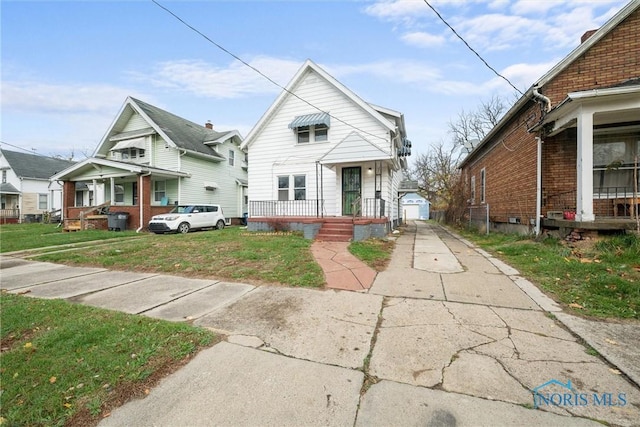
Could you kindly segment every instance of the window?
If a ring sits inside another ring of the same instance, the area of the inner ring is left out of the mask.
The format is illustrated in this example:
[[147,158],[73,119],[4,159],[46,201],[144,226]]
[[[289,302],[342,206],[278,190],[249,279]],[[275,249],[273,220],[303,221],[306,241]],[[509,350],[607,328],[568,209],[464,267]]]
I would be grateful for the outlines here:
[[159,202],[166,196],[166,182],[164,181],[154,181],[154,201]]
[[48,195],[46,194],[39,194],[38,197],[38,209],[41,210],[47,210],[48,208]]
[[234,150],[230,149],[229,152],[228,160],[229,162],[229,166],[234,166],[235,162],[235,154]]
[[308,126],[303,126],[298,128],[297,129],[297,141],[299,144],[304,143],[309,143],[310,141],[310,127]]
[[301,144],[313,142],[324,142],[328,140],[328,127],[324,124],[318,124],[313,126],[303,126],[296,128],[297,138],[298,144]]
[[593,162],[594,166],[593,179],[593,192],[603,197],[616,197],[633,194],[634,188],[634,169],[636,156],[640,157],[640,138],[636,127],[629,130],[594,130],[594,141]]
[[133,182],[135,183],[132,183],[132,204],[134,205],[138,205],[138,193],[137,188],[138,190],[138,186],[137,182]]
[[473,204],[475,203],[476,190],[475,185],[475,175],[472,175],[470,179],[470,189],[471,193],[470,198],[470,203]]
[[281,201],[285,201],[289,200],[289,176],[279,176],[278,179],[278,200]]
[[481,203],[485,203],[486,199],[485,200],[486,180],[486,170],[484,167],[482,170],[481,168],[480,179],[480,201]]
[[145,149],[138,149],[138,157],[140,158],[144,158],[145,156]]
[[327,141],[328,137],[328,128],[327,126],[323,124],[319,124],[319,125],[314,126],[314,138],[315,142],[322,142]]
[[306,200],[306,175],[294,175],[294,200]]
[[120,185],[115,185],[115,192],[114,199],[116,203],[124,203],[124,186]]
[[2,170],[2,183],[6,183],[7,181],[7,172],[6,170]]

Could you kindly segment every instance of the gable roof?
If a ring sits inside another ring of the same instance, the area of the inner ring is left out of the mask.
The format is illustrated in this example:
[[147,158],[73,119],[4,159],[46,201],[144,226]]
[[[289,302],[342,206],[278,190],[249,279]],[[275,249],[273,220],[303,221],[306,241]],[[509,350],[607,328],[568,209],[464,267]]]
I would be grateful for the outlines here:
[[[159,134],[166,142],[175,147],[183,149],[189,152],[201,154],[224,160],[223,156],[219,155],[209,144],[223,142],[228,139],[235,138],[242,140],[237,130],[219,132],[208,128],[142,101],[132,97],[128,97],[116,118],[98,146],[94,154],[96,155],[105,148],[107,143],[148,135],[154,133]],[[140,114],[149,125],[148,128],[132,131],[122,132],[122,129],[131,116],[125,112],[129,109]]]
[[525,93],[507,112],[474,149],[462,161],[458,167],[461,168],[474,158],[481,148],[488,144],[497,133],[519,113],[521,109],[534,100],[534,91],[552,80],[579,58],[588,50],[601,40],[640,7],[640,0],[632,0],[627,4],[621,10],[583,42],[533,84]]
[[[384,117],[374,106],[364,101],[357,95],[308,58],[284,89],[255,125],[246,137],[241,146],[242,149],[248,148],[253,142],[262,129],[270,120],[275,113],[289,96],[294,96],[294,89],[302,80],[306,75],[307,71],[311,70],[337,89],[349,99],[370,115],[374,119],[391,131],[396,131],[396,125]],[[318,113],[324,113],[331,117],[341,121],[339,117],[333,117],[328,112],[318,109]],[[383,110],[386,112],[391,110]]]
[[386,159],[391,159],[391,155],[372,143],[355,131],[351,131],[345,138],[330,149],[319,159],[321,164],[343,163],[350,160],[357,161],[377,160]]
[[23,153],[5,150],[1,150],[4,156],[14,172],[18,177],[44,180],[48,180],[53,175],[75,164],[75,162],[66,160],[42,156],[33,154]]

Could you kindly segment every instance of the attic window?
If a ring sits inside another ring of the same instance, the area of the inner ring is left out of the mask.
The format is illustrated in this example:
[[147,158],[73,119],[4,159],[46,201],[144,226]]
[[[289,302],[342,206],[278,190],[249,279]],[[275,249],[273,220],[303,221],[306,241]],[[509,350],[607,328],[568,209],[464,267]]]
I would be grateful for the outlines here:
[[298,144],[302,144],[312,142],[322,142],[328,140],[328,130],[330,126],[330,117],[328,113],[317,113],[301,116],[296,116],[294,120],[290,123],[288,127],[294,130],[296,134]]

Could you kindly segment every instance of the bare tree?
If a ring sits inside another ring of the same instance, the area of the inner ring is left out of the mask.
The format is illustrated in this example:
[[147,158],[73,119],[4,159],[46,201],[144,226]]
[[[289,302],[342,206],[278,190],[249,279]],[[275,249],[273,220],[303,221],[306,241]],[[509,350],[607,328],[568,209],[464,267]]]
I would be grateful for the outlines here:
[[431,146],[429,151],[418,155],[410,172],[412,179],[417,180],[421,193],[428,198],[434,208],[439,209],[445,209],[453,200],[453,195],[454,189],[459,178],[460,173],[457,167],[460,155],[460,151],[459,147],[454,145],[447,147],[443,142]]
[[474,111],[469,112],[462,110],[458,115],[457,119],[449,122],[449,130],[453,137],[453,143],[458,146],[474,148],[477,143],[484,138],[487,134],[499,121],[506,109],[506,104],[503,98],[494,94],[488,101],[483,101],[479,107]]

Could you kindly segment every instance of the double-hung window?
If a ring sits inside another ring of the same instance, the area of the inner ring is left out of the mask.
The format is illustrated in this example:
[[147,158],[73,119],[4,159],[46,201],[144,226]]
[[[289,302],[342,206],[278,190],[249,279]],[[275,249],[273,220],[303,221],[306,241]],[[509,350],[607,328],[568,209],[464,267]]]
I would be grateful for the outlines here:
[[640,185],[640,170],[635,174],[639,182],[634,185],[634,169],[638,167],[636,161],[640,161],[640,128],[635,126],[627,129],[595,129],[594,134],[594,149],[593,163],[594,167],[593,178],[593,192],[601,198],[610,198],[630,196],[634,193],[636,185]]
[[486,200],[485,196],[486,188],[486,170],[487,169],[483,168],[480,173],[480,202],[485,204]]
[[294,200],[306,200],[306,175],[294,175]]
[[289,128],[294,130],[297,144],[305,144],[317,142],[324,142],[328,141],[328,135],[330,124],[330,115],[324,112],[298,116],[289,124]]
[[48,208],[48,195],[46,194],[39,194],[38,197],[38,209],[41,210],[47,210]]
[[[294,175],[292,176],[285,175],[281,176],[278,176],[278,201],[299,200],[306,200],[306,175]],[[292,183],[294,187],[290,187]]]
[[279,176],[278,179],[278,200],[281,201],[285,201],[289,200],[289,176]]
[[472,205],[475,204],[476,191],[475,180],[475,175],[472,175],[470,179],[470,202]]
[[159,202],[166,196],[166,181],[154,181],[154,201]]
[[234,150],[230,149],[229,152],[228,160],[229,166],[234,166],[235,162],[235,154]]

